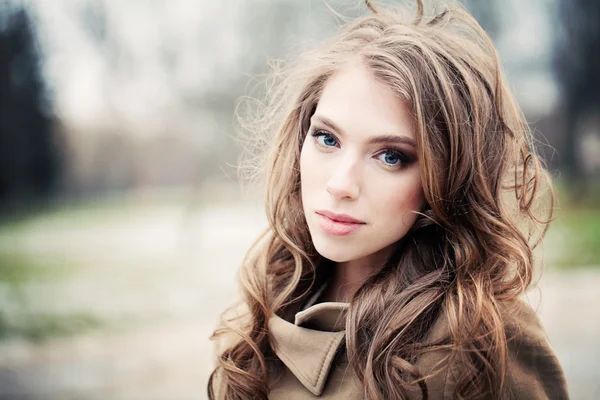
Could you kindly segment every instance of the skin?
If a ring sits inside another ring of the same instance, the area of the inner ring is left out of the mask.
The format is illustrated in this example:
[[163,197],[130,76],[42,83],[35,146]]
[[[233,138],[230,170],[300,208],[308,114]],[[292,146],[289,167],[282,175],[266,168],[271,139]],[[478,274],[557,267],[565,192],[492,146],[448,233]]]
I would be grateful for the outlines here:
[[[347,302],[364,281],[384,264],[396,244],[407,232],[416,220],[415,211],[421,210],[425,202],[417,157],[414,123],[407,104],[384,84],[376,80],[371,71],[361,63],[353,63],[338,71],[328,79],[311,120],[311,125],[302,147],[300,163],[301,185],[303,208],[315,248],[322,256],[335,262],[334,274],[321,300]],[[337,236],[325,232],[321,226],[323,217],[317,214],[320,209],[349,215],[364,222],[356,231],[344,236]],[[371,142],[372,137],[382,137],[379,142]]]

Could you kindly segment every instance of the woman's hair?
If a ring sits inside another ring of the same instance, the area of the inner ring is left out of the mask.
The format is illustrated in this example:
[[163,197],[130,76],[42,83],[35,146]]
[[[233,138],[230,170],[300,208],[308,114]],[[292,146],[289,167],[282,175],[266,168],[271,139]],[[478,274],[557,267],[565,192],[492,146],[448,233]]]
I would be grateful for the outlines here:
[[[393,257],[353,295],[346,318],[346,348],[351,366],[363,385],[366,399],[404,399],[408,390],[417,387],[427,398],[426,377],[414,366],[419,355],[437,350],[444,355],[436,374],[451,366],[457,398],[502,397],[507,365],[507,338],[501,308],[525,292],[532,282],[533,249],[542,238],[552,214],[553,198],[550,181],[535,151],[532,134],[505,81],[494,46],[479,24],[458,4],[426,14],[422,0],[417,0],[414,13],[377,9],[367,0],[371,13],[344,25],[337,35],[317,49],[304,54],[295,65],[275,68],[270,82],[267,101],[251,105],[255,112],[245,126],[258,139],[250,150],[255,172],[266,179],[266,210],[269,226],[248,252],[240,271],[241,290],[248,313],[244,323],[224,318],[213,338],[229,332],[237,334],[237,342],[219,354],[219,364],[209,379],[209,398],[213,398],[217,374],[226,386],[226,399],[268,398],[269,359],[274,357],[267,323],[272,314],[282,315],[302,303],[317,282],[327,279],[328,270],[313,247],[301,204],[299,158],[311,118],[328,77],[351,63],[360,62],[408,104],[414,118],[421,179],[427,205],[419,214],[413,228],[399,241]],[[425,340],[434,322],[441,317],[447,329],[443,337],[434,342]],[[546,193],[546,218],[537,218],[542,194]]]

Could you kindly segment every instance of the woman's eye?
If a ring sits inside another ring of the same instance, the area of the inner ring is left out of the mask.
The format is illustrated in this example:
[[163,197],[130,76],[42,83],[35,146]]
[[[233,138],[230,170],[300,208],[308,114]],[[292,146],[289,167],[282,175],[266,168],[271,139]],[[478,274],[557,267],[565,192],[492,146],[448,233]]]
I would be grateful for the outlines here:
[[316,140],[318,144],[323,146],[326,147],[335,147],[339,144],[338,143],[334,136],[326,132],[322,131],[317,131],[312,134],[312,135]]
[[397,166],[401,166],[403,163],[402,156],[396,152],[394,151],[386,150],[377,156],[378,159],[388,166],[397,167]]

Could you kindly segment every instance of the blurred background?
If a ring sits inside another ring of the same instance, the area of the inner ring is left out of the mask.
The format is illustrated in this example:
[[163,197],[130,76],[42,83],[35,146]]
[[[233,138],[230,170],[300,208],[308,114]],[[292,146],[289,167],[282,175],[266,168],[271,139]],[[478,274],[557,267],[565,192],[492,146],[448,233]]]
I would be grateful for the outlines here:
[[[260,196],[250,190],[241,195],[235,167],[240,150],[233,127],[235,101],[259,83],[269,59],[292,55],[334,33],[340,21],[322,0],[230,0],[226,2],[203,0],[30,0],[0,0],[0,399],[203,399],[212,364],[209,337],[221,310],[236,296],[236,272],[245,251],[265,225]],[[539,148],[556,180],[559,201],[555,220],[537,257],[546,265],[538,289],[530,294],[565,370],[573,399],[600,399],[600,59],[600,3],[596,0],[469,0],[466,4],[497,44],[511,85],[539,139]],[[329,6],[350,18],[362,12],[359,0],[328,0]]]

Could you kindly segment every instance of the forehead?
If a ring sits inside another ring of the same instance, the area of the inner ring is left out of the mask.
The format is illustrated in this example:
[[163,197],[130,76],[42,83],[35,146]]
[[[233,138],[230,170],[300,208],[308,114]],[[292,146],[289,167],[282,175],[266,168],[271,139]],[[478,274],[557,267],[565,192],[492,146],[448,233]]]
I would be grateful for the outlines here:
[[384,83],[377,80],[371,71],[362,63],[355,63],[347,66],[333,74],[326,82],[315,113],[332,121],[344,131],[353,134],[369,135],[382,133],[400,135],[415,139],[413,124],[413,118],[405,101],[398,96],[393,90]]

